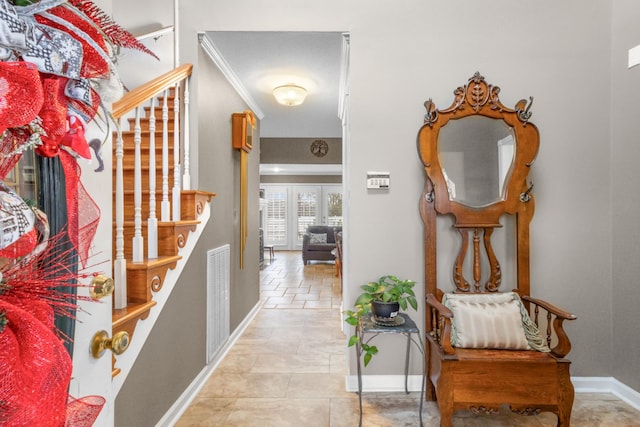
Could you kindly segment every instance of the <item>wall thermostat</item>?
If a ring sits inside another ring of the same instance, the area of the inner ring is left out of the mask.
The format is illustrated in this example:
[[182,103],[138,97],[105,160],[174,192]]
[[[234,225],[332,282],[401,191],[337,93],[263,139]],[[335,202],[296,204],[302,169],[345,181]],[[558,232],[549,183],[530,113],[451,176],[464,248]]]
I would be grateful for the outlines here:
[[367,189],[389,189],[390,185],[390,172],[367,172]]

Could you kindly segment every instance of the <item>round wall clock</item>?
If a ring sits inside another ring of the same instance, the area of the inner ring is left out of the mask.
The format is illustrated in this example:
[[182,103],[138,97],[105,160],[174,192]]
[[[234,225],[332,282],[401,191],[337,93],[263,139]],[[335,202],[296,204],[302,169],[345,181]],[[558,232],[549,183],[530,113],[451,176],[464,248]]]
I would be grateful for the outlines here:
[[311,153],[317,157],[321,157],[325,156],[328,152],[329,148],[327,142],[323,140],[316,140],[311,143],[310,149]]

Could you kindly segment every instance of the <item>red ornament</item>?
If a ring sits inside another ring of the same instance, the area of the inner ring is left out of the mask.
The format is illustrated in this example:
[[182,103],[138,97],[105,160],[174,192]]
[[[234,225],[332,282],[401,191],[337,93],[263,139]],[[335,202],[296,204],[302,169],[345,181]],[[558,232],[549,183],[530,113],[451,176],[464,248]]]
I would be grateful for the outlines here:
[[86,159],[90,159],[91,157],[90,149],[84,135],[84,126],[81,121],[77,116],[71,115],[67,117],[68,128],[67,132],[60,141],[60,144],[69,147],[80,156]]

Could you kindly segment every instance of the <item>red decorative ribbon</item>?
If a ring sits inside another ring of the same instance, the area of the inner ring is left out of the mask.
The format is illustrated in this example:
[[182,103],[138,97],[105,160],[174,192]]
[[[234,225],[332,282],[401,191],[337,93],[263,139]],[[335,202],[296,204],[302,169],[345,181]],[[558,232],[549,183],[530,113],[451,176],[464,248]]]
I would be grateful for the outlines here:
[[63,426],[66,418],[67,388],[71,377],[72,367],[69,355],[51,326],[53,322],[52,310],[44,301],[30,300],[19,300],[7,301],[3,297],[0,301],[0,311],[4,311],[8,322],[6,328],[0,335],[0,424],[4,427],[45,426],[58,427]]
[[92,427],[106,401],[102,396],[88,396],[78,399],[69,396],[67,391],[72,372],[71,358],[53,329],[53,311],[45,301],[9,297],[0,299],[0,311],[4,313],[8,322],[5,328],[0,334],[0,424],[4,427],[23,427],[28,426],[51,427]]
[[80,181],[81,171],[79,166],[73,156],[64,150],[61,150],[59,155],[66,179],[66,189],[68,216],[68,227],[70,240],[78,252],[79,257],[83,267],[85,267],[89,254],[90,247],[98,227],[100,216],[100,210],[98,206],[88,193]]
[[70,397],[67,407],[65,427],[91,427],[95,421],[106,401],[105,397],[99,396],[87,396],[77,399]]

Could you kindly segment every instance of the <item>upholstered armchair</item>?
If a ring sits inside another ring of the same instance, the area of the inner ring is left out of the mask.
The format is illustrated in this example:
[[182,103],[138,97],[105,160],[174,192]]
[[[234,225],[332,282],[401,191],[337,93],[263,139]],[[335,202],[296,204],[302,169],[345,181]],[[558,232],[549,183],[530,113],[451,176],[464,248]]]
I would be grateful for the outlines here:
[[302,258],[305,265],[310,261],[314,260],[321,261],[331,261],[335,260],[335,256],[333,252],[336,247],[335,236],[335,232],[341,231],[343,227],[335,227],[324,225],[309,225],[303,238],[302,247]]

